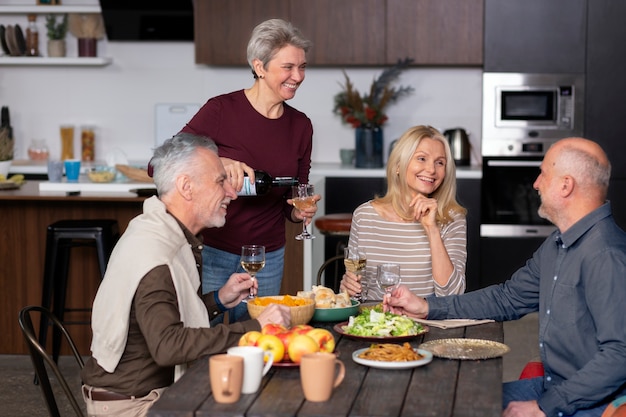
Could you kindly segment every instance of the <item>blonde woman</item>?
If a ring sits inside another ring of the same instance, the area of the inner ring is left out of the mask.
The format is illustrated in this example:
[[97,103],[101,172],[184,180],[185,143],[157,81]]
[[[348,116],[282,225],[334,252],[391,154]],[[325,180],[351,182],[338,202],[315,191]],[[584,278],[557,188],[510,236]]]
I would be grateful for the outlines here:
[[[395,263],[400,265],[402,282],[415,294],[422,297],[464,293],[466,287],[465,270],[467,253],[466,244],[466,210],[456,200],[456,181],[455,166],[447,139],[434,127],[420,125],[408,129],[394,146],[387,164],[387,194],[360,205],[354,212],[348,246],[364,250],[367,256],[366,279],[368,286],[368,299],[381,300],[384,292],[375,283],[377,265],[385,263]],[[362,277],[346,271],[339,286],[352,296],[362,291]]]

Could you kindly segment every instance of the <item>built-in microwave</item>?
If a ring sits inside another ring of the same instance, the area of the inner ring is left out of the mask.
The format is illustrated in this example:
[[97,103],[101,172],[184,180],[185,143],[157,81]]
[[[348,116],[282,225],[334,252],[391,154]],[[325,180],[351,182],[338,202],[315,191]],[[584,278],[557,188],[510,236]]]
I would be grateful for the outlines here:
[[539,74],[517,73],[483,73],[483,101],[482,152],[483,156],[518,156],[543,155],[551,143],[563,137],[583,136],[584,74]]

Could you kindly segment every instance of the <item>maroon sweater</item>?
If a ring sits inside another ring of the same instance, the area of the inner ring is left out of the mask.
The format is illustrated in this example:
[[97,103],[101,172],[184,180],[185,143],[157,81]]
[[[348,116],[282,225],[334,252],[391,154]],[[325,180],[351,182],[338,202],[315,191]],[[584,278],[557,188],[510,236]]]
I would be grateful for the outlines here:
[[[310,167],[313,128],[310,120],[305,114],[284,103],[284,114],[279,119],[268,119],[257,112],[246,98],[243,89],[231,93],[211,98],[186,125],[181,131],[207,136],[214,140],[218,146],[220,156],[244,162],[255,169],[265,171],[273,177],[282,176],[294,176],[299,178],[300,183],[307,183]],[[252,243],[266,246],[266,251],[274,251],[285,245],[285,217],[290,220],[292,207],[286,204],[286,199],[290,197],[291,190],[284,188],[275,188],[266,196],[248,197],[241,197],[230,203],[224,228],[210,228],[203,232],[204,244],[239,255],[242,245]]]

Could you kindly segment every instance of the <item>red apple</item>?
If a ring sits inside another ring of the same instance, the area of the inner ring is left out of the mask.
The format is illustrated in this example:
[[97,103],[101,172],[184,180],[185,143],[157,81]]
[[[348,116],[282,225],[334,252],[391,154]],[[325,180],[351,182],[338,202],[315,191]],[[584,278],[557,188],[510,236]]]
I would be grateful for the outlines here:
[[[262,348],[266,352],[270,352],[273,354],[273,358],[274,362],[279,362],[283,359],[285,352],[284,346],[282,341],[275,335],[264,334],[258,339],[257,346]],[[265,358],[266,363],[268,358]]]
[[[291,342],[296,335],[296,333],[295,333],[290,330],[284,332],[276,334],[276,335],[283,343],[285,352],[288,352],[288,347]],[[288,361],[288,355],[284,355],[283,359],[284,361]]]
[[295,363],[300,363],[302,356],[309,353],[314,353],[319,351],[319,346],[317,342],[312,338],[310,336],[297,334],[293,338],[289,344],[288,349],[288,355],[290,360]]
[[262,334],[267,335],[275,335],[282,332],[287,331],[287,328],[280,324],[271,323],[264,325],[261,331]]
[[333,334],[329,331],[325,329],[321,328],[315,328],[307,333],[307,337],[308,336],[315,340],[319,347],[319,352],[324,352],[333,353],[335,346],[335,340]]
[[259,338],[262,336],[262,333],[258,331],[250,331],[241,336],[239,340],[238,345],[241,346],[256,346]]
[[309,331],[314,329],[315,328],[311,326],[306,324],[300,324],[290,328],[290,331],[294,332],[294,334],[301,334],[303,335],[308,333]]

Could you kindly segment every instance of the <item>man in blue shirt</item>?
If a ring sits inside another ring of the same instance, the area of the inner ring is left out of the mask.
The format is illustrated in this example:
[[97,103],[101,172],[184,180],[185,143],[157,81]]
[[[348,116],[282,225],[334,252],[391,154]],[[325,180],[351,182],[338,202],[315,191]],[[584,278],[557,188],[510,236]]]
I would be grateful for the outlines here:
[[386,309],[399,314],[432,319],[457,318],[489,318],[501,321],[517,319],[531,312],[539,311],[539,349],[545,372],[544,377],[509,382],[503,385],[503,416],[574,416],[579,417],[600,416],[610,401],[626,393],[626,234],[615,223],[611,213],[610,202],[606,201],[611,167],[606,154],[595,142],[581,138],[566,138],[555,143],[547,152],[541,165],[540,173],[533,186],[539,192],[541,203],[538,213],[559,228],[544,242],[523,267],[504,283],[462,295],[425,299],[417,297],[401,285],[385,302]]

